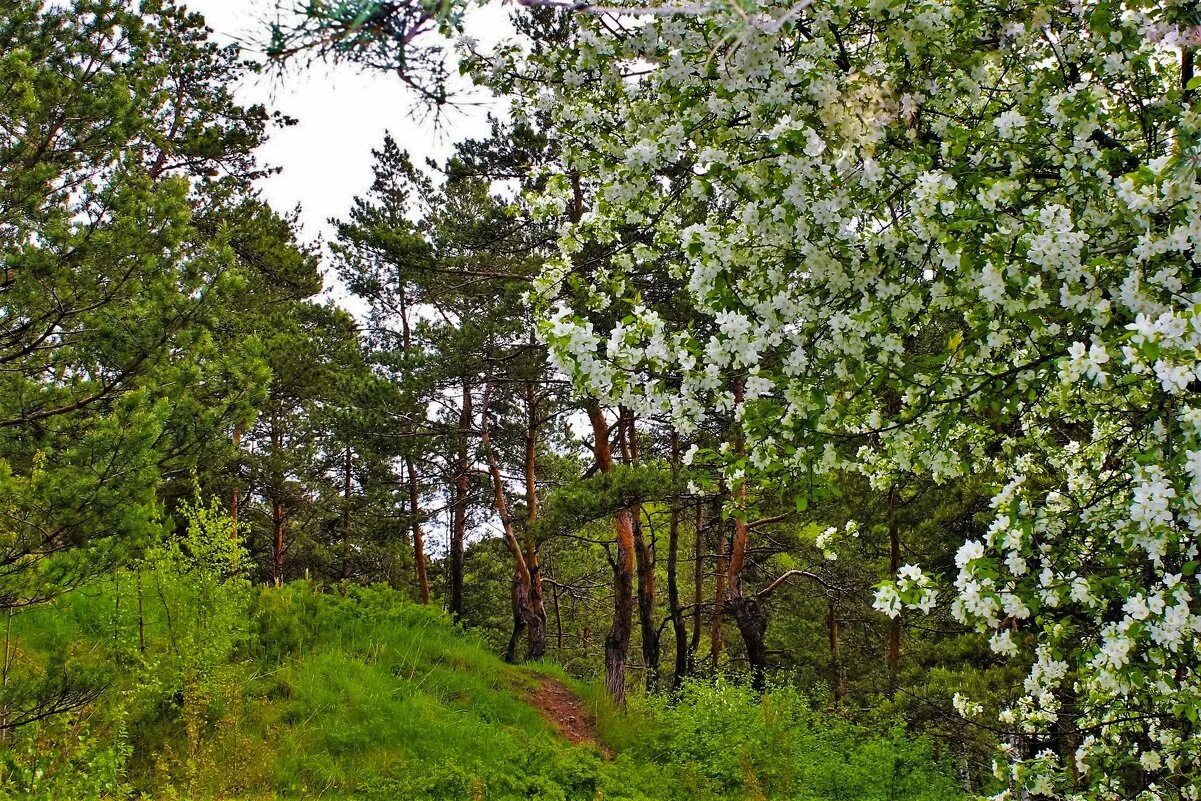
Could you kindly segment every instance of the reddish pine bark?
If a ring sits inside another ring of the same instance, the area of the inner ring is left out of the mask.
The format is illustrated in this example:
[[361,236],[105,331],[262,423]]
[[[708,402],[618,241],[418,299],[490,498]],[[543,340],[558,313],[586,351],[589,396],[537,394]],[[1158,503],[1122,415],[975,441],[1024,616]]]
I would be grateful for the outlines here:
[[530,626],[527,633],[530,659],[538,659],[545,655],[547,648],[547,618],[544,604],[542,580],[537,545],[533,537],[532,527],[538,515],[537,483],[538,399],[534,382],[526,382],[527,423],[524,466],[526,503],[525,557],[530,575],[530,608],[535,624]]
[[421,604],[428,604],[430,595],[423,527],[421,523],[421,513],[418,482],[415,467],[411,457],[405,457],[407,476],[410,513],[412,520],[412,527],[418,599]]
[[[616,703],[624,704],[626,693],[626,671],[633,616],[634,540],[633,523],[628,507],[620,507],[613,512],[614,527],[618,552],[613,567],[614,606],[613,619],[605,643],[605,681],[607,691]],[[598,467],[604,473],[612,471],[612,457],[609,445],[609,428],[599,403],[591,401],[587,409],[594,436],[594,450]]]

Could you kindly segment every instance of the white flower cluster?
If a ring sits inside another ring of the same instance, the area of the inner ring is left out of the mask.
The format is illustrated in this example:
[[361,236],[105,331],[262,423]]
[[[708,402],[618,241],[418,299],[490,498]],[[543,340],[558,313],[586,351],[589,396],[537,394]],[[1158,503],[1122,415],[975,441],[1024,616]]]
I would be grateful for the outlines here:
[[899,616],[903,607],[911,607],[927,613],[933,609],[937,601],[938,593],[934,579],[926,574],[916,565],[907,564],[898,569],[895,580],[881,585],[876,590],[873,607],[891,618],[895,618]]
[[818,549],[822,551],[825,559],[832,561],[837,560],[837,553],[833,548],[835,535],[837,534],[837,528],[831,526],[822,531],[816,538],[815,543]]
[[953,706],[956,711],[965,718],[970,719],[978,717],[983,714],[984,709],[982,704],[972,701],[960,693],[955,693],[952,699]]
[[[749,24],[735,13],[657,18],[617,36],[596,25],[571,48],[523,58],[516,114],[552,120],[564,167],[539,207],[562,210],[574,202],[572,176],[584,177],[588,210],[561,233],[562,259],[548,265],[534,292],[544,340],[580,389],[674,421],[686,433],[715,413],[736,413],[750,453],[722,452],[746,480],[857,471],[882,488],[901,472],[943,483],[974,475],[997,482],[992,524],[958,550],[951,610],[958,619],[988,634],[997,655],[1034,659],[1022,693],[1000,718],[1019,732],[1044,733],[1066,724],[1084,732],[1070,753],[1009,751],[1008,795],[1114,799],[1201,796],[1198,541],[1201,536],[1201,412],[1190,404],[1201,380],[1201,183],[1196,178],[1201,111],[1183,105],[1178,50],[1194,34],[1179,24],[1180,0],[1020,0],[1003,4],[894,3],[835,0],[799,12],[783,0],[757,4],[762,20],[803,13],[806,25]],[[935,604],[935,582],[909,565],[876,591],[875,607],[891,617]],[[1061,698],[1071,693],[1073,718],[1065,724]]]

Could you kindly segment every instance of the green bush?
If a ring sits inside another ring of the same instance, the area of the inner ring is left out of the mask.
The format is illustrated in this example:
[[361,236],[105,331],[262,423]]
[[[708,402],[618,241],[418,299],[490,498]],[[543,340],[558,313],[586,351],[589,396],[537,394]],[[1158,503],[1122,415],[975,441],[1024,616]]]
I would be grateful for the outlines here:
[[688,683],[674,703],[652,698],[643,699],[656,723],[654,734],[631,749],[638,759],[677,765],[698,797],[821,800],[887,801],[893,799],[943,801],[963,796],[951,776],[936,762],[927,741],[909,738],[900,727],[873,731],[815,711],[800,693],[789,687],[775,687],[760,697],[746,686],[723,682],[716,684]]

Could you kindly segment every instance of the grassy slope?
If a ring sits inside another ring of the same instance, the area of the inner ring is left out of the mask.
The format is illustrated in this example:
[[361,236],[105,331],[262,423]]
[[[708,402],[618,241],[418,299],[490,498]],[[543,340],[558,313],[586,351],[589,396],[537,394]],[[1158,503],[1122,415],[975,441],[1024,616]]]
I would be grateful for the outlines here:
[[[924,745],[907,743],[901,733],[872,733],[810,711],[800,697],[783,689],[761,700],[737,686],[696,686],[673,707],[660,700],[636,699],[628,712],[613,711],[598,687],[571,683],[554,665],[515,667],[504,664],[473,635],[455,630],[439,612],[410,604],[388,590],[354,588],[348,596],[318,593],[302,583],[279,590],[254,590],[233,619],[246,627],[234,655],[175,684],[184,690],[162,689],[153,677],[167,674],[171,653],[147,648],[89,717],[91,736],[102,739],[122,728],[133,753],[123,774],[133,790],[154,798],[291,799],[499,799],[664,801],[785,798],[800,801],[886,801],[938,801],[959,797],[953,781],[937,768]],[[74,599],[22,621],[23,641],[28,649],[74,630],[74,642],[99,653],[114,630],[112,597],[103,593]],[[521,697],[537,684],[539,674],[556,676],[574,688],[597,715],[599,737],[616,755],[607,760],[592,746],[569,746]],[[152,603],[146,603],[151,642],[167,642]],[[175,629],[179,631],[183,603],[175,611]],[[48,738],[35,749],[59,746]]]
[[[441,617],[409,605],[396,605],[386,594],[360,593],[353,600],[295,592],[263,595],[259,620],[266,620],[262,640],[272,642],[272,629],[294,635],[296,648],[264,682],[246,717],[261,741],[275,743],[276,778],[282,789],[299,795],[340,791],[361,798],[593,798],[602,787],[606,798],[649,798],[627,780],[628,772],[606,763],[594,749],[563,744],[540,715],[520,699],[521,692],[537,684],[531,669],[507,666],[470,636],[452,630]],[[639,780],[665,778],[653,771]]]

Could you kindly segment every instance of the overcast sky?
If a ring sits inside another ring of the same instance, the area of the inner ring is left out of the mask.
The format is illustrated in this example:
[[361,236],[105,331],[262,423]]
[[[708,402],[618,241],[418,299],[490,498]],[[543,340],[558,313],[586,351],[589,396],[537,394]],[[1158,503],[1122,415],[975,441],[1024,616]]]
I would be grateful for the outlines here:
[[[247,102],[261,102],[300,121],[295,126],[275,131],[259,153],[263,162],[283,169],[262,184],[267,199],[277,210],[286,211],[300,204],[306,239],[328,232],[327,219],[346,215],[352,198],[368,189],[371,181],[371,148],[379,146],[386,130],[391,130],[398,141],[420,163],[427,157],[445,158],[455,140],[487,133],[487,112],[501,113],[501,108],[484,96],[468,111],[453,114],[437,131],[432,122],[415,120],[411,113],[415,99],[394,76],[361,71],[349,65],[315,67],[280,79],[262,76],[238,88],[239,97]],[[264,42],[267,20],[273,17],[274,0],[188,0],[187,7],[202,13],[220,41],[237,41],[247,44]],[[510,30],[506,10],[493,5],[477,11],[468,31],[483,41],[495,41]]]
[[[299,121],[295,126],[275,130],[259,154],[262,163],[283,168],[261,184],[267,199],[278,211],[288,211],[300,204],[306,239],[329,234],[328,218],[345,216],[355,195],[365,192],[371,184],[371,149],[381,144],[385,131],[391,130],[401,147],[408,150],[419,164],[429,157],[441,160],[451,152],[454,141],[488,133],[487,113],[503,114],[503,107],[478,94],[469,109],[452,114],[439,128],[413,117],[414,98],[396,77],[361,71],[349,65],[319,66],[280,79],[264,76],[237,88],[243,102],[260,102]],[[202,13],[219,42],[241,42],[251,57],[259,57],[248,48],[264,40],[266,28],[277,0],[187,0],[187,7]],[[474,12],[467,31],[485,47],[511,33],[507,9],[495,3]],[[429,521],[426,544],[432,556],[447,552],[449,529],[440,517]],[[344,294],[327,268],[326,281],[328,295],[353,312],[360,311],[359,304]],[[489,533],[485,527],[471,531],[471,539]]]

